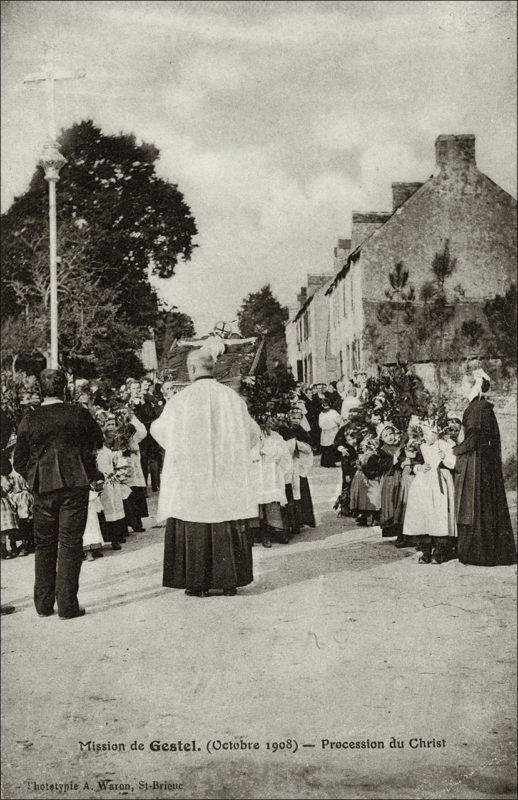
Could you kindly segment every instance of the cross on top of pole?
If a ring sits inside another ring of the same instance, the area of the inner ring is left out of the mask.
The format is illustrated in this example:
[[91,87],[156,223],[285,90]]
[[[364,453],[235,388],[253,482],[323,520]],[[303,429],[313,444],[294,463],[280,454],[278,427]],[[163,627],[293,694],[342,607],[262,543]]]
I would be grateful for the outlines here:
[[85,77],[86,73],[84,70],[76,70],[73,72],[67,72],[60,69],[56,69],[54,61],[54,49],[51,45],[45,44],[44,48],[45,56],[45,67],[42,72],[29,75],[23,79],[23,83],[27,84],[32,83],[42,83],[46,86],[48,97],[49,118],[48,119],[48,133],[50,138],[54,141],[56,137],[55,106],[55,86],[56,82],[61,81],[79,79]]

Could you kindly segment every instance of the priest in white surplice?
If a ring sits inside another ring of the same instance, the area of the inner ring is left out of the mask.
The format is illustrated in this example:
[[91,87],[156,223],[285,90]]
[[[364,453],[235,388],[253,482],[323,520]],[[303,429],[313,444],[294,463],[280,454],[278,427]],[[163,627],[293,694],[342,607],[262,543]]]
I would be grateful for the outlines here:
[[158,521],[166,520],[163,585],[172,588],[185,588],[187,594],[205,597],[210,590],[223,590],[224,594],[234,595],[238,587],[253,582],[252,559],[252,542],[248,521],[258,516],[258,499],[252,477],[251,449],[259,439],[259,428],[249,415],[244,401],[234,390],[219,383],[213,378],[214,358],[209,349],[203,347],[189,353],[187,363],[191,385],[168,400],[160,417],[152,423],[151,434],[165,451],[157,517]]

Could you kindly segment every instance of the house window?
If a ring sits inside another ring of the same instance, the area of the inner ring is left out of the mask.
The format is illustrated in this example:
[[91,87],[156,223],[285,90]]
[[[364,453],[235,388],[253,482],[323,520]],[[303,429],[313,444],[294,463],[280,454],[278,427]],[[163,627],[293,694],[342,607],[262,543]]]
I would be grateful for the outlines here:
[[352,355],[353,359],[353,370],[358,370],[361,366],[360,362],[361,360],[361,342],[359,337],[355,337],[353,341]]

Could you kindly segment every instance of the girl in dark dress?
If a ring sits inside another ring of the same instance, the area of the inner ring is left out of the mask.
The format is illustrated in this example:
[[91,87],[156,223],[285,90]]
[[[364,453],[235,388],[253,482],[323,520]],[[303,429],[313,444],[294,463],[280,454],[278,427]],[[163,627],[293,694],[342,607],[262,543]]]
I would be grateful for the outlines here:
[[287,516],[291,532],[298,533],[304,525],[314,528],[316,524],[314,514],[311,492],[307,476],[312,460],[310,434],[304,430],[300,424],[302,415],[296,408],[290,412],[288,417],[283,419],[277,426],[277,430],[286,442],[294,460],[294,475],[296,482],[295,493],[293,485],[287,484],[285,488],[288,504],[283,511]]
[[401,472],[395,458],[399,453],[400,449],[399,443],[400,439],[400,434],[392,424],[387,423],[381,425],[379,430],[380,446],[378,453],[381,482],[381,499],[380,522],[383,538],[391,538],[396,537],[402,532],[396,517],[397,501],[401,477]]
[[458,555],[461,563],[485,566],[507,565],[516,563],[516,551],[503,479],[500,436],[499,429],[492,405],[485,397],[490,387],[490,378],[478,368],[473,374],[473,381],[465,380],[466,395],[470,401],[463,415],[464,440],[452,449],[457,458],[455,469],[455,501],[458,531]]
[[352,516],[350,501],[351,499],[351,484],[356,471],[356,464],[358,457],[358,453],[356,447],[356,437],[343,426],[336,435],[334,444],[340,455],[341,459],[342,481],[341,492],[335,503],[334,509],[338,511],[338,515],[344,517],[348,517]]

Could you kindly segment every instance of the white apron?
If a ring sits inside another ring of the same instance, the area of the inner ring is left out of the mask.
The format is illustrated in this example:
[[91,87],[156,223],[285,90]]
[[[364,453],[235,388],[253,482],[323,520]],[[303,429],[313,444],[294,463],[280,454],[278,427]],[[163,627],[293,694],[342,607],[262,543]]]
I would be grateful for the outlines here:
[[[430,445],[421,444],[421,450],[425,463],[429,464],[431,468],[428,472],[422,472],[420,466],[409,489],[403,532],[404,536],[424,536],[441,537],[456,536],[455,514],[453,493],[454,489],[452,477],[448,470],[440,467],[441,462],[453,467],[455,458],[451,452],[451,443],[439,440]],[[445,453],[444,457],[441,452]]]

